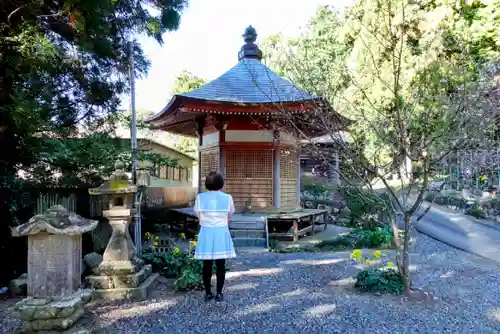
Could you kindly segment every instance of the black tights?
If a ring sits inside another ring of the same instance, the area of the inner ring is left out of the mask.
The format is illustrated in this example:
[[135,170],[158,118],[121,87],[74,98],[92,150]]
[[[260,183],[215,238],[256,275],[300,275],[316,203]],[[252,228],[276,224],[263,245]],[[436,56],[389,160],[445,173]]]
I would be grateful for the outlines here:
[[[203,260],[203,282],[205,289],[206,294],[211,294],[211,282],[213,262],[215,260]],[[225,259],[215,259],[216,268],[217,290],[217,294],[221,294],[223,287],[225,279]]]

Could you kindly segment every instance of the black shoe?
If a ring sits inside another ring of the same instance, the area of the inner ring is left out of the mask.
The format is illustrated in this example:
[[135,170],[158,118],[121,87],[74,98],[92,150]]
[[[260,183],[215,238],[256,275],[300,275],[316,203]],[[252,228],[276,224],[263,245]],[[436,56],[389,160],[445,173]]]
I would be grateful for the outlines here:
[[215,301],[220,302],[222,302],[224,298],[223,299],[223,294],[221,293],[217,293],[215,297]]
[[214,300],[214,295],[211,293],[207,294],[205,296],[205,302],[208,302],[212,300],[213,298]]

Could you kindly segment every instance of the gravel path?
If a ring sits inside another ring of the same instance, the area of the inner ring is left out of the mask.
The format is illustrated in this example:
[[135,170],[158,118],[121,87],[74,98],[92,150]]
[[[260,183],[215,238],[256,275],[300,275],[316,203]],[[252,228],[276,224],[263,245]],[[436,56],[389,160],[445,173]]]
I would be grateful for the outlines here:
[[401,297],[360,294],[340,283],[357,271],[354,265],[347,261],[348,253],[338,253],[244,254],[235,260],[228,279],[224,303],[202,303],[202,292],[196,292],[177,295],[159,290],[154,300],[91,307],[100,315],[102,325],[111,333],[377,333],[498,333],[500,328],[500,278],[498,265],[473,255],[459,251],[423,235],[419,235],[417,245],[413,251],[412,256],[414,286],[430,293],[426,298],[408,301]]

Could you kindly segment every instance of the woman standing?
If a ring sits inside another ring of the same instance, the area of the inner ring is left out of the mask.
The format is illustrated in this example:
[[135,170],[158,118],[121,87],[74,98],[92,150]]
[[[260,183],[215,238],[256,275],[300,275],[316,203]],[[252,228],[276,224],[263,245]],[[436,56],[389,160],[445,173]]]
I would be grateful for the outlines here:
[[205,186],[208,191],[198,194],[196,200],[194,208],[196,213],[201,227],[195,252],[195,259],[203,260],[203,282],[206,294],[205,301],[209,301],[214,298],[211,288],[211,280],[213,263],[215,260],[217,285],[215,301],[223,301],[223,296],[222,291],[225,278],[225,259],[232,258],[236,256],[233,243],[228,226],[231,216],[235,212],[232,196],[221,191],[224,185],[224,180],[221,174],[215,172],[211,172],[206,176]]

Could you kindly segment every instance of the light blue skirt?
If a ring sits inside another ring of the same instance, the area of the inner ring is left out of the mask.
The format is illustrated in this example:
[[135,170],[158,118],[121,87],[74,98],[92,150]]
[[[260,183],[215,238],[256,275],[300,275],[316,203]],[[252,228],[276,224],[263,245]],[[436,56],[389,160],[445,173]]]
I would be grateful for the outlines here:
[[227,224],[226,226],[214,227],[201,227],[198,237],[198,239],[194,257],[201,260],[234,258],[236,255],[232,239]]

